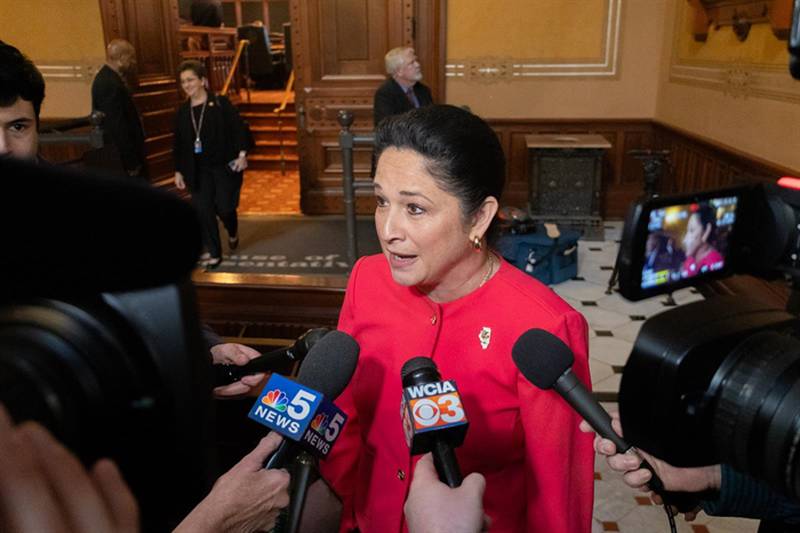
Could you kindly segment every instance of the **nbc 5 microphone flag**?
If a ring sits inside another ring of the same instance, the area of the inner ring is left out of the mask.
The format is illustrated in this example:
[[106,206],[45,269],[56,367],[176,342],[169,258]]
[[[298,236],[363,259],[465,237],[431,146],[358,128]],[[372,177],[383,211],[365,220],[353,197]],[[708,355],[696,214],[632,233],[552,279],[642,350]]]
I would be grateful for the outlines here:
[[311,424],[323,399],[323,395],[284,377],[273,373],[249,413],[250,418],[276,431],[282,435],[296,441],[300,441]]
[[326,399],[324,399],[317,410],[313,419],[303,436],[302,442],[306,448],[318,457],[323,458],[327,457],[334,443],[338,437],[347,419],[347,415],[332,403]]

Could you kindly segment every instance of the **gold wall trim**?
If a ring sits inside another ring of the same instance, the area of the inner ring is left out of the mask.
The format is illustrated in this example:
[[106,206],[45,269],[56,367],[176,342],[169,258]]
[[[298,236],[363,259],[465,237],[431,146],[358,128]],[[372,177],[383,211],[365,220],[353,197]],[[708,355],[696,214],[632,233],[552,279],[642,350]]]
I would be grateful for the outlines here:
[[740,98],[758,97],[794,103],[800,103],[800,84],[790,76],[787,69],[783,71],[763,69],[749,65],[731,63],[711,66],[700,66],[675,64],[671,65],[669,78],[671,82],[695,86],[719,91],[734,97]]
[[48,61],[37,61],[36,65],[43,77],[47,80],[70,82],[79,82],[91,84],[97,72],[103,64],[103,59],[92,62],[84,62],[80,63],[70,62]]
[[618,72],[618,65],[622,0],[609,0],[604,25],[604,40],[602,50],[598,51],[599,60],[595,58],[587,59],[572,59],[567,62],[544,58],[476,57],[450,60],[445,66],[445,76],[450,79],[488,83],[517,81],[535,78],[566,77],[615,77]]

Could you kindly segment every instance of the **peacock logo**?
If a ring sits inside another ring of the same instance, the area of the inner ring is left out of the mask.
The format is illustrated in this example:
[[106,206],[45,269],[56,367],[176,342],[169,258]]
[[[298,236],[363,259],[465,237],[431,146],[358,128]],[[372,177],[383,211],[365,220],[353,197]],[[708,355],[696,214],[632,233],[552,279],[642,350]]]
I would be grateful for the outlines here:
[[328,424],[328,417],[325,413],[320,413],[315,416],[310,425],[313,430],[319,433],[323,433],[326,429]]
[[262,397],[262,403],[280,412],[284,412],[287,410],[288,398],[286,394],[279,389],[274,389]]

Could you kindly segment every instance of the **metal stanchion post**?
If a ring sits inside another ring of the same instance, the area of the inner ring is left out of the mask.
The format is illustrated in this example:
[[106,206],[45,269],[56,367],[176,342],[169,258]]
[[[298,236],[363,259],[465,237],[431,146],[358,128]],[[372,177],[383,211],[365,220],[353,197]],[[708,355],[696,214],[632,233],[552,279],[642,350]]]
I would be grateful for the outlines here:
[[341,148],[343,176],[343,199],[345,210],[347,237],[347,261],[353,267],[358,257],[358,252],[356,230],[356,220],[353,167],[353,149],[354,145],[353,134],[349,129],[354,120],[352,112],[345,110],[340,110],[338,114],[338,121],[342,128],[339,134],[339,144]]

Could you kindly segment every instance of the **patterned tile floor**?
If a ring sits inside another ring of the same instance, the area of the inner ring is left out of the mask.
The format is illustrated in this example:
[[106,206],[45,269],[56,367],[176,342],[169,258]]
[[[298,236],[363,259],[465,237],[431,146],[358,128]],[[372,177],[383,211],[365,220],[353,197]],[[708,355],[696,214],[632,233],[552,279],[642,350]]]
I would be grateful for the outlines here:
[[246,170],[240,198],[239,214],[300,214],[300,198],[299,171],[287,171],[284,175],[279,171],[253,170]]
[[[587,318],[590,328],[590,367],[593,389],[605,396],[615,396],[618,391],[622,370],[644,320],[671,307],[664,305],[665,296],[661,296],[638,302],[629,302],[616,293],[606,296],[605,291],[616,258],[622,223],[611,222],[606,225],[604,242],[580,241],[578,278],[553,286],[554,290]],[[620,475],[610,470],[603,459],[598,457],[596,463],[593,532],[615,531],[635,533],[670,532],[664,509],[655,505],[648,499],[622,482]],[[715,518],[702,513],[695,521],[687,523],[681,517],[675,518],[678,532],[695,533],[754,533],[757,529],[758,521],[735,518]],[[673,294],[676,304],[681,305],[703,298],[692,289],[684,289]],[[616,403],[605,403],[606,410],[617,410]]]

